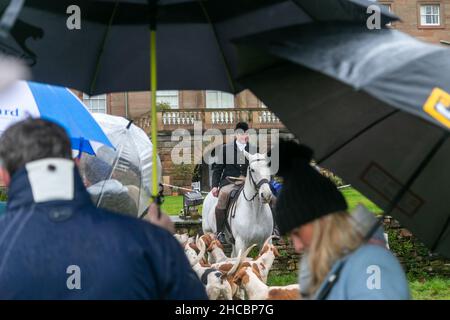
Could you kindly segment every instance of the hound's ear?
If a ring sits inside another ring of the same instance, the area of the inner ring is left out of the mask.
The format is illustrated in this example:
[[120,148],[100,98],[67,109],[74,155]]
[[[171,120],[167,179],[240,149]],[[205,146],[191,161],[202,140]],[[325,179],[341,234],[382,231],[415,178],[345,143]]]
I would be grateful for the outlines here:
[[250,161],[251,154],[249,153],[245,150],[243,150],[243,153],[246,158],[246,159]]

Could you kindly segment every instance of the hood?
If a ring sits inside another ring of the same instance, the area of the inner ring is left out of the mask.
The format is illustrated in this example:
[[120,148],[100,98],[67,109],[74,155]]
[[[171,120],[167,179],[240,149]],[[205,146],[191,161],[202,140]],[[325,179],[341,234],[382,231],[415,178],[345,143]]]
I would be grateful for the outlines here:
[[[360,234],[364,237],[368,236],[369,232],[379,223],[379,219],[363,205],[359,204],[353,211],[351,214],[354,223],[354,227],[358,230]],[[387,244],[385,239],[383,227],[380,225],[375,232],[371,235],[370,240],[374,240],[383,244]]]
[[46,158],[28,163],[24,168],[18,170],[12,177],[9,189],[9,199],[7,205],[8,210],[12,209],[15,207],[27,205],[53,202],[70,202],[87,203],[91,204],[90,198],[83,184],[77,168],[72,160],[59,158]]

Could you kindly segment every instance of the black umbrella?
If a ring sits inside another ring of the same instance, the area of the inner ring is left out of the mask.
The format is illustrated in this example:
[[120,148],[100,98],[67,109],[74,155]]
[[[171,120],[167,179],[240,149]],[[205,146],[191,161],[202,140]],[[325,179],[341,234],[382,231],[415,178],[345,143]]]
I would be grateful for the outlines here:
[[[242,49],[243,63],[247,68],[242,70],[242,82],[270,107],[287,127],[303,142],[315,147],[317,163],[330,168],[384,209],[386,214],[391,214],[412,231],[431,249],[450,258],[450,211],[447,200],[450,189],[450,142],[448,138],[450,125],[450,50],[443,47],[423,43],[398,31],[387,29],[370,31],[356,26],[311,25],[270,32],[239,40]],[[244,57],[256,49],[270,53],[248,63]]]
[[[27,0],[11,31],[11,38],[0,40],[0,51],[20,56],[32,66],[33,77],[37,81],[75,88],[89,94],[95,94],[108,92],[148,90],[150,86],[150,40],[149,22],[156,23],[158,31],[157,48],[158,89],[165,90],[219,90],[235,93],[245,89],[234,81],[236,74],[236,55],[230,39],[286,26],[314,21],[349,21],[366,25],[366,7],[373,2],[366,0],[275,0],[165,0],[155,1],[139,0],[103,1],[81,0]],[[68,30],[66,23],[69,16],[66,12],[70,5],[78,5],[81,15],[81,29]],[[396,19],[393,15],[383,11],[382,24]],[[0,0],[0,12],[11,1]],[[149,7],[148,3],[152,3],[155,7]]]
[[[130,0],[126,1],[48,0],[29,0],[24,4],[22,0],[4,1],[0,2],[0,8],[5,8],[10,26],[13,15],[17,15],[17,21],[11,29],[11,36],[0,43],[1,50],[23,57],[30,64],[35,80],[76,88],[90,94],[119,91],[145,90],[152,89],[152,106],[156,105],[156,89],[214,89],[236,93],[244,88],[235,83],[236,69],[236,55],[230,39],[285,26],[320,21],[332,21],[351,22],[366,25],[367,7],[374,3],[366,0],[322,0],[320,7],[316,0],[208,0]],[[152,108],[152,141],[154,145],[153,162],[156,167],[157,136],[156,131],[156,108]],[[81,14],[81,20],[75,23],[69,23],[67,11]],[[383,24],[397,18],[383,9],[381,17]],[[157,190],[156,171],[153,176],[153,193]],[[158,40],[156,40],[156,26],[158,26]],[[159,55],[156,62],[156,47]],[[156,73],[158,68],[158,86]]]

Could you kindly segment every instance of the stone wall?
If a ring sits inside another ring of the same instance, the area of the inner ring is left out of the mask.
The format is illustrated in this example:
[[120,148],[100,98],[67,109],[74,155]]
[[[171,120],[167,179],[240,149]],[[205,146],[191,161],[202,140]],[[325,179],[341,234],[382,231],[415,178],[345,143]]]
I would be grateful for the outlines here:
[[420,240],[419,240],[408,230],[402,227],[397,220],[389,217],[384,220],[385,231],[388,233],[390,249],[399,260],[410,277],[417,278],[424,278],[430,276],[435,276],[450,277],[450,260],[444,258],[436,254],[429,251]]
[[276,258],[271,270],[271,273],[280,275],[285,274],[290,274],[298,272],[299,265],[300,255],[295,252],[291,242],[289,238],[284,238],[279,240],[275,240],[274,242],[280,254],[280,256]]
[[[401,18],[402,21],[394,22],[391,27],[407,33],[421,40],[437,44],[439,44],[441,40],[450,41],[450,35],[449,31],[450,21],[450,0],[437,0],[433,1],[411,0],[383,0],[378,2],[391,5],[392,11]],[[441,18],[441,26],[420,26],[420,4],[440,4]]]

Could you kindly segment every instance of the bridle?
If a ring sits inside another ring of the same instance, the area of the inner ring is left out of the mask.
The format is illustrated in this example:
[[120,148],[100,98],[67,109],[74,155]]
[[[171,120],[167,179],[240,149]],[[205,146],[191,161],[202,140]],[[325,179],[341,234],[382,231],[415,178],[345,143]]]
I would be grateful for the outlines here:
[[259,192],[259,190],[263,184],[269,184],[269,180],[268,180],[264,178],[259,181],[256,183],[251,173],[252,172],[250,166],[253,162],[262,161],[265,159],[256,159],[249,162],[248,170],[248,174],[251,182],[254,186],[256,190],[255,194],[254,194],[249,200],[245,194],[245,188],[242,190],[243,194],[245,200],[249,202],[253,201],[258,194]]

